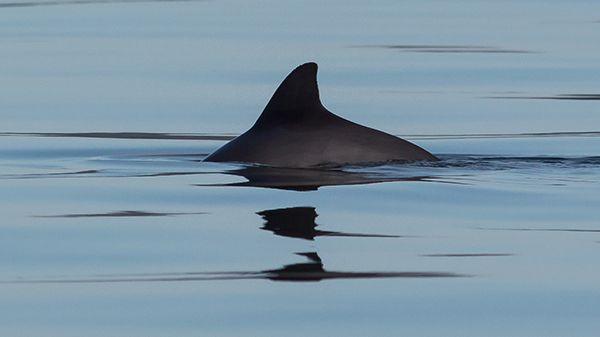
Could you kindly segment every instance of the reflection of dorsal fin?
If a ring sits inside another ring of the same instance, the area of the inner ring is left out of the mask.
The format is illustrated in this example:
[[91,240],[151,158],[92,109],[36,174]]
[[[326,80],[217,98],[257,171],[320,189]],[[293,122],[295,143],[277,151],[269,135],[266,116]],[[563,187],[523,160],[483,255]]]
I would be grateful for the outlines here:
[[307,257],[311,262],[322,264],[322,261],[318,254],[315,252],[304,252],[300,253],[295,253],[296,255],[303,256]]
[[316,77],[317,73],[317,63],[305,63],[292,71],[279,86],[265,108],[253,127],[269,127],[281,124],[291,124],[314,119],[320,115],[329,113],[322,105],[320,101]]

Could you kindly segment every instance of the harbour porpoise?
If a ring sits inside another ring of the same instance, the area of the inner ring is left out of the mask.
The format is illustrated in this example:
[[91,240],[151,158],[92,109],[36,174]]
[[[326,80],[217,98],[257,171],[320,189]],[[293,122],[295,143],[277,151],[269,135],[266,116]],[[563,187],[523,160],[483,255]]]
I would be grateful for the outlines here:
[[317,64],[312,62],[301,65],[292,71],[279,86],[254,125],[247,131],[218,149],[204,160],[212,162],[230,162],[251,163],[277,167],[305,168],[314,167],[332,167],[350,164],[364,164],[397,161],[403,162],[424,160],[433,161],[438,160],[435,156],[418,146],[393,135],[357,124],[336,115],[326,109],[320,101],[317,80]]

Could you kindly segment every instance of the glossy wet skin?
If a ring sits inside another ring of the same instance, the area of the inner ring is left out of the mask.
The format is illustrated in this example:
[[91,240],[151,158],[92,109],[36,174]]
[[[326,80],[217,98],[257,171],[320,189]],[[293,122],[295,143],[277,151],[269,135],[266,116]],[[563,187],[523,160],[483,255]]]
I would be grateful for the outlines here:
[[365,127],[342,118],[328,111],[320,102],[316,80],[317,67],[316,63],[307,63],[295,69],[280,85],[254,126],[243,134],[225,145],[206,158],[207,161],[256,163],[270,166],[304,168],[302,167],[336,166],[347,164],[379,163],[390,161],[404,161],[437,160],[437,158],[425,150],[405,140],[371,128]]

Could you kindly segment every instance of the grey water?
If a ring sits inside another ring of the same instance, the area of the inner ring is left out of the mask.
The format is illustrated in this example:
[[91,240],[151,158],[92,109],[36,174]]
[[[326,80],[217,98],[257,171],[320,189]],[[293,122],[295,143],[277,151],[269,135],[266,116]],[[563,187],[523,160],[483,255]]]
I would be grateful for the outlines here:
[[[600,5],[595,1],[328,1],[119,1],[1,0],[0,13],[0,336],[318,336],[596,336],[600,328],[600,271],[596,265],[600,251],[600,43]],[[208,154],[252,125],[280,81],[296,66],[309,60],[319,63],[319,84],[323,103],[333,112],[351,120],[401,136],[431,151],[442,160],[434,163],[400,163],[303,170],[201,162]]]

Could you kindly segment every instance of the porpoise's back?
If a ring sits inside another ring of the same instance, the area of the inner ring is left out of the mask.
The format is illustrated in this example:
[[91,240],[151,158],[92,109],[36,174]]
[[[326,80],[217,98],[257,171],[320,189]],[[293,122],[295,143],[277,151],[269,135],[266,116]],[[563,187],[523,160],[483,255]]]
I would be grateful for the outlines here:
[[256,122],[248,131],[226,144],[206,158],[205,161],[254,163],[271,166],[299,168],[321,166],[337,166],[348,164],[377,163],[391,161],[405,161],[438,160],[435,156],[416,145],[395,136],[351,122],[330,112],[321,104],[316,80],[317,68],[316,63],[306,63],[293,70],[280,85]]

